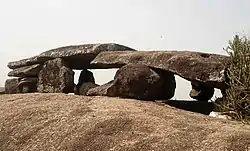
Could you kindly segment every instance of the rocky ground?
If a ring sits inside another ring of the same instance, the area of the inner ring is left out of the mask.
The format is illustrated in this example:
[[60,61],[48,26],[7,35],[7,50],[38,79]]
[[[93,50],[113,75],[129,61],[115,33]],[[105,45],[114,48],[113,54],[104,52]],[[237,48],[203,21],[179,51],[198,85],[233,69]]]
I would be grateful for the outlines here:
[[162,103],[141,101],[130,99],[125,99],[105,97],[90,97],[62,94],[46,94],[33,93],[27,94],[0,95],[0,150],[67,150],[71,151],[80,150],[89,150],[93,151],[98,150],[119,150],[135,150],[156,150],[207,150],[211,151],[216,150],[245,150],[250,149],[250,126],[235,122],[221,119],[217,119],[197,113],[194,113],[174,108]]

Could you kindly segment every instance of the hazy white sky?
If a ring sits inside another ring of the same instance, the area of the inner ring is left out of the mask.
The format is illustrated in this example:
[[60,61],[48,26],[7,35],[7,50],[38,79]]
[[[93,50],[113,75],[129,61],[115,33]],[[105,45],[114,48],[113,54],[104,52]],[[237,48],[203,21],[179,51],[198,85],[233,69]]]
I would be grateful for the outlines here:
[[[2,71],[0,75],[0,86],[3,86],[8,73],[7,62],[17,60],[35,55],[49,49],[67,45],[103,42],[113,42],[129,46],[136,49],[145,50],[153,49],[170,50],[193,50],[212,53],[225,54],[222,48],[225,47],[234,34],[250,34],[250,0],[147,0],[0,0],[0,50],[1,54],[0,63],[0,70]],[[181,99],[189,98],[188,93],[190,89],[190,84],[177,77],[177,91],[175,97]],[[99,71],[94,71],[98,83],[104,83],[112,78],[114,71],[105,72]]]

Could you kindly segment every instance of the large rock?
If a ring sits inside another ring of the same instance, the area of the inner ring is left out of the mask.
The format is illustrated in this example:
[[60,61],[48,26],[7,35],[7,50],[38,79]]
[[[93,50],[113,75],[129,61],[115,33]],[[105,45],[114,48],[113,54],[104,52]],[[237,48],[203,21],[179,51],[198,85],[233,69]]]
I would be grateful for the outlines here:
[[129,64],[124,66],[118,70],[115,76],[115,79],[112,86],[109,90],[115,96],[123,97],[128,98],[132,98],[142,100],[153,100],[166,99],[166,100],[171,98],[174,96],[175,88],[175,82],[174,75],[172,74],[168,76],[165,76],[168,74],[164,74],[160,72],[157,72],[144,65],[136,64]]
[[79,45],[67,46],[54,49],[47,51],[44,52],[36,56],[27,59],[23,59],[18,61],[10,62],[8,64],[9,69],[13,69],[30,65],[39,64],[41,64],[49,60],[56,58],[62,58],[66,59],[69,64],[69,68],[75,69],[95,68],[96,67],[90,65],[90,62],[95,58],[98,53],[105,51],[136,51],[133,49],[122,45],[111,43],[107,43],[103,44],[91,44]]
[[249,150],[250,142],[250,126],[239,122],[217,119],[199,114],[189,112],[153,102],[146,102],[129,99],[124,99],[105,97],[86,97],[73,95],[59,94],[49,94],[33,93],[35,94],[15,95],[0,95],[0,151],[24,151],[28,150],[35,151],[56,151],[113,151],[167,151],[171,150],[178,151],[222,151],[226,150],[231,151],[245,151]]
[[173,97],[175,93],[176,85],[175,77],[173,73],[169,72],[159,69],[153,69],[159,76],[160,74],[161,79],[163,79],[162,82],[163,80],[162,90],[158,90],[161,91],[161,95],[162,94],[160,99],[164,99],[167,100]]
[[92,95],[96,94],[116,97],[133,98],[141,100],[150,100],[169,99],[174,96],[175,86],[175,82],[174,75],[170,73],[170,75],[164,74],[155,71],[144,65],[134,64],[130,64],[125,66],[118,70],[113,81],[103,86],[92,89],[89,90],[88,95]]
[[5,93],[8,94],[13,94],[20,93],[19,86],[18,88],[19,80],[21,79],[17,78],[13,78],[11,79],[7,79],[5,82]]
[[95,83],[95,80],[92,72],[86,69],[83,69],[80,74],[78,81],[79,86],[80,85],[86,82],[90,82]]
[[38,77],[38,75],[40,71],[42,66],[39,64],[34,64],[36,65],[32,65],[23,67],[17,68],[13,70],[8,73],[8,76],[21,77]]
[[62,59],[61,58],[57,58],[57,59],[47,61],[44,65],[42,69],[39,74],[38,88],[38,92],[53,93],[70,93],[74,92],[74,72],[69,68],[67,63]]
[[37,88],[38,78],[34,77],[30,77],[28,78],[21,78],[18,85],[19,89],[20,92],[23,93],[28,93],[37,92]]
[[189,94],[190,97],[199,101],[203,101],[206,102],[212,98],[214,94],[214,88],[209,86],[210,85],[206,85],[202,83],[196,82],[191,82],[192,89]]
[[226,56],[214,54],[210,54],[197,52],[181,51],[151,51],[123,52],[103,52],[98,55],[91,63],[91,64],[103,69],[108,68],[119,68],[125,65],[130,63],[141,64],[160,69],[168,71],[178,75],[190,81],[196,81],[208,84],[215,88],[224,89],[225,87],[224,81],[225,79],[224,71],[225,67],[224,65],[229,58]]

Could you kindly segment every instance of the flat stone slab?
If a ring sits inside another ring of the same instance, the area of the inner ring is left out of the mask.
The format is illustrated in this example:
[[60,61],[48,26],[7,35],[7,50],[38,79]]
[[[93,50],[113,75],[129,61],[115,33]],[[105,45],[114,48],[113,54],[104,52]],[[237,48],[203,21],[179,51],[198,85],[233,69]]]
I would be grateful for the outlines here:
[[99,68],[99,69],[118,68],[130,63],[147,65],[147,66],[164,70],[168,71],[180,76],[185,79],[191,81],[196,81],[204,83],[211,85],[215,88],[224,89],[225,84],[224,83],[225,77],[224,72],[226,60],[230,59],[226,56],[214,54],[202,53],[198,52],[182,51],[138,51],[134,52],[130,51],[125,52],[118,51],[114,52],[103,52],[98,55],[90,64],[93,65]]
[[49,60],[51,60],[55,58],[64,58],[68,63],[70,68],[75,69],[94,68],[90,66],[90,62],[101,52],[106,51],[135,51],[134,49],[121,45],[113,43],[105,43],[103,44],[92,44],[76,45],[61,47],[54,49],[49,50],[42,53],[36,56],[27,59],[23,59],[18,61],[10,62],[9,61],[8,66],[10,69],[14,69],[30,65],[39,64],[41,64]]
[[38,77],[40,71],[42,67],[40,64],[34,64],[36,65],[32,65],[23,67],[17,68],[13,70],[8,73],[8,76],[19,77]]

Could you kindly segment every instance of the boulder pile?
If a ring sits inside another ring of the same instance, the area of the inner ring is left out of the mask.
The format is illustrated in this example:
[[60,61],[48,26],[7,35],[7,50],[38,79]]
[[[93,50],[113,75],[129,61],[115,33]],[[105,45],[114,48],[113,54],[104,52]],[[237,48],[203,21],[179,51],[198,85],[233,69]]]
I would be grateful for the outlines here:
[[[95,95],[116,97],[131,98],[142,100],[166,100],[170,99],[174,96],[176,85],[174,75],[178,75],[183,78],[191,82],[192,88],[189,95],[193,98],[199,101],[208,101],[214,95],[214,87],[223,91],[226,87],[225,81],[226,77],[224,72],[226,67],[225,64],[229,58],[227,56],[189,51],[138,51],[122,45],[111,43],[103,44],[88,44],[62,47],[46,51],[36,56],[30,58],[8,63],[8,67],[13,70],[8,73],[8,76],[19,78],[7,79],[5,85],[5,93],[11,94],[16,93],[28,93],[32,92],[51,93],[74,93],[78,95],[86,95],[95,96]],[[93,74],[89,69],[108,69],[110,68],[119,68],[113,80],[103,85],[96,84]],[[73,70],[82,70],[77,84],[74,84],[74,74]]]
[[[73,69],[81,70],[85,71],[88,69],[93,69],[97,67],[89,63],[101,52],[106,51],[135,51],[134,49],[124,46],[118,44],[110,43],[105,44],[90,44],[70,46],[62,47],[46,51],[36,56],[26,59],[18,60],[20,61],[9,62],[7,66],[13,70],[8,73],[8,76],[15,77],[19,78],[10,79],[6,80],[5,87],[7,94],[20,93],[34,92],[49,93],[70,93],[74,92],[74,74]],[[82,82],[86,82],[86,77],[82,75],[79,79],[80,85]],[[89,81],[94,82],[93,80]]]

